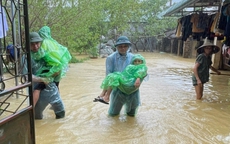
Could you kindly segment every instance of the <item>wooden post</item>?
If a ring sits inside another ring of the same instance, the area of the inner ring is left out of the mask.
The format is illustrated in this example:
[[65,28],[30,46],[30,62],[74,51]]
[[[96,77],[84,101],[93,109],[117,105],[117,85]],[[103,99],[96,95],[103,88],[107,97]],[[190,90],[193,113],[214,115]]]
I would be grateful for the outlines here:
[[192,44],[191,51],[192,55],[191,56],[192,58],[196,58],[197,54],[196,47],[199,41],[193,40],[192,39]]
[[184,41],[183,50],[183,58],[191,58],[192,52],[191,54],[192,45],[192,41],[193,43],[192,37],[189,37],[189,39],[188,37],[186,41]]
[[182,41],[183,40],[179,39],[178,42],[177,55],[178,57],[180,54],[180,49]]
[[221,50],[217,53],[212,55],[212,63],[213,61],[212,65],[214,68],[219,69],[223,66],[222,65],[220,62],[222,62],[221,58],[222,52],[222,45],[221,41],[218,41],[216,36],[214,39],[214,44],[218,46],[220,49]]

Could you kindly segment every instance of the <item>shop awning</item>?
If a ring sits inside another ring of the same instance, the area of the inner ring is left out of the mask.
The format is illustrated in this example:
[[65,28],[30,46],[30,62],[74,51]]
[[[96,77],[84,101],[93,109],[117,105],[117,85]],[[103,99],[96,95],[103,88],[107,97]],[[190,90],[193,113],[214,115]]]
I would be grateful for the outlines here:
[[191,7],[189,8],[196,7],[207,7],[216,6],[220,6],[220,1],[222,0],[181,0],[181,1],[173,5],[159,14],[158,17],[167,16],[177,15],[182,13],[184,8],[186,8]]

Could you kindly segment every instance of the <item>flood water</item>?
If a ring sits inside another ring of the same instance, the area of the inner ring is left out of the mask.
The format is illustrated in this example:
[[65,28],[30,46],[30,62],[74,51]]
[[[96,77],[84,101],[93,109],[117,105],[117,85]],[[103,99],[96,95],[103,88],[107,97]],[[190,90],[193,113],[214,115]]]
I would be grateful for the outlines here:
[[[93,99],[101,93],[100,85],[105,75],[105,58],[89,59],[83,63],[71,64],[66,77],[64,77],[60,84],[60,92],[66,108],[66,118],[56,120],[53,111],[48,108],[44,111],[44,120],[35,120],[36,130],[36,144],[100,144],[104,143],[113,144],[201,144],[230,144],[230,76],[224,75],[217,75],[211,74],[209,82],[205,84],[204,91],[204,96],[203,100],[196,100],[195,91],[191,79],[191,71],[194,65],[195,59],[188,59],[165,53],[145,53],[141,53],[146,59],[149,77],[148,81],[144,81],[140,87],[141,99],[141,104],[136,117],[127,117],[122,110],[120,115],[115,117],[109,117],[107,112],[109,106],[98,102],[93,102]],[[228,71],[220,71],[223,73],[228,73]]]

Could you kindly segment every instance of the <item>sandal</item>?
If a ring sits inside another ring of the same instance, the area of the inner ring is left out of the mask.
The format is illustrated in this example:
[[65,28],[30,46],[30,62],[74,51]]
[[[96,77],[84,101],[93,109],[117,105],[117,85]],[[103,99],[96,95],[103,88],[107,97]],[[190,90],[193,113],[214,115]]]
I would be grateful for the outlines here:
[[98,102],[98,101],[105,104],[110,104],[108,102],[104,101],[105,100],[101,97],[99,96],[92,101],[94,102]]

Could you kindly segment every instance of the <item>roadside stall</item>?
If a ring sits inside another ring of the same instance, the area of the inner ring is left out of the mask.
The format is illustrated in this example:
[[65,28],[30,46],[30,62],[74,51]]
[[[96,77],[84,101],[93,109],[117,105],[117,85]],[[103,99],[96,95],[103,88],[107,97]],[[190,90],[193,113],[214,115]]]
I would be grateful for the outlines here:
[[[180,41],[183,45],[182,50],[183,52],[182,57],[186,58],[197,57],[196,48],[202,45],[205,40],[208,40],[223,49],[221,51],[213,55],[213,67],[220,69],[230,69],[229,55],[230,53],[229,47],[230,39],[229,35],[230,35],[228,24],[228,18],[230,14],[230,1],[228,0],[222,1],[224,0],[183,0],[170,7],[160,14],[160,16],[171,17],[178,17],[176,32],[175,33],[176,37],[180,38]],[[180,49],[178,46],[178,52]]]

